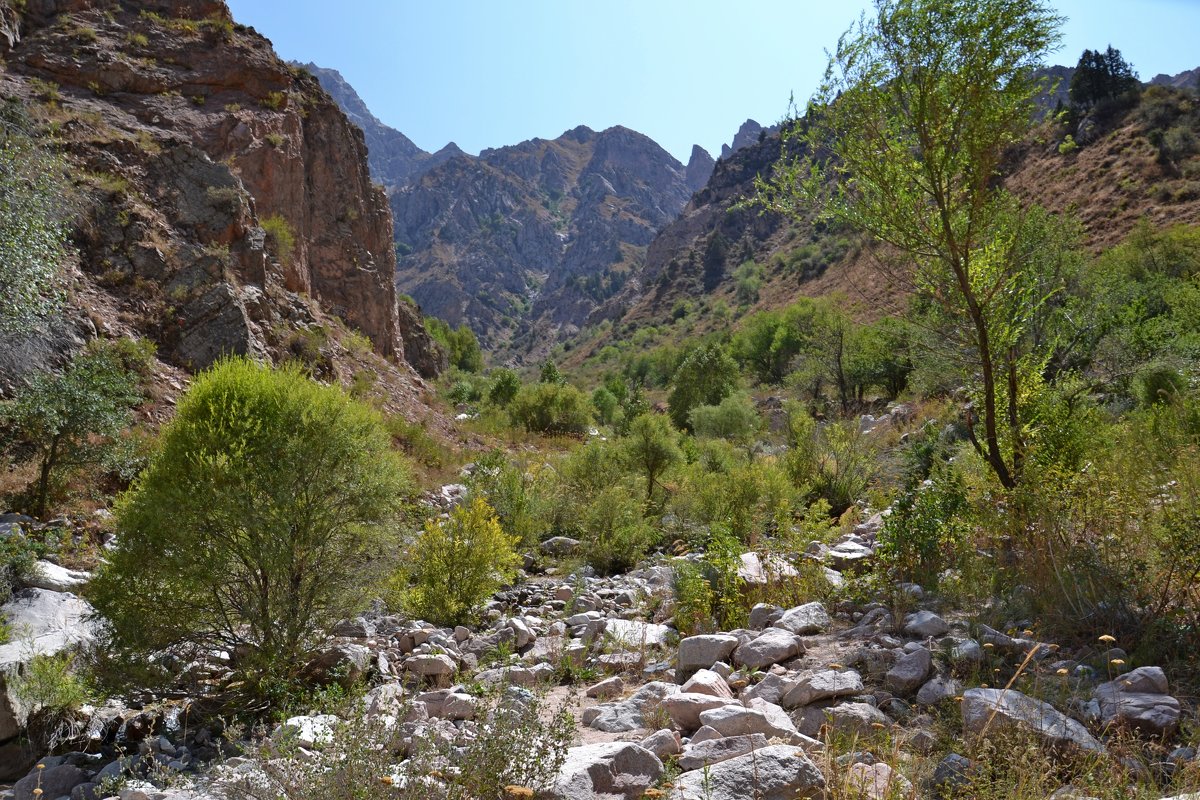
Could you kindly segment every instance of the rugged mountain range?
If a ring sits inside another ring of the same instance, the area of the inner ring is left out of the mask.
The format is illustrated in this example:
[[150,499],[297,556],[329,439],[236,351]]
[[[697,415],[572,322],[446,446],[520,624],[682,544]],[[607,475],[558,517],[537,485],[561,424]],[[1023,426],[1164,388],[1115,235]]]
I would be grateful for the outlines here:
[[149,1],[136,4],[82,0],[51,0],[17,4],[1,0],[0,95],[23,108],[34,131],[55,131],[78,193],[73,284],[63,317],[27,341],[0,342],[0,373],[52,364],[90,336],[138,335],[155,341],[165,366],[187,370],[205,366],[223,353],[241,353],[279,361],[304,351],[332,379],[347,379],[369,359],[359,346],[358,367],[340,342],[350,327],[360,330],[390,363],[375,358],[371,366],[394,393],[418,405],[422,385],[413,371],[434,375],[441,357],[411,306],[397,304],[393,280],[395,260],[386,195],[371,184],[363,136],[311,75],[280,62],[265,37],[234,23],[226,4],[212,0]]
[[370,110],[354,89],[338,71],[309,64],[295,64],[316,76],[321,85],[337,103],[353,123],[363,130],[368,150],[368,158],[372,177],[391,192],[449,159],[465,154],[453,141],[435,153],[428,153],[420,148],[401,132],[382,123]]
[[391,195],[400,260],[396,285],[419,303],[424,312],[454,324],[469,324],[487,348],[537,356],[549,342],[573,333],[597,305],[620,289],[630,272],[640,269],[646,248],[659,229],[672,221],[691,195],[684,166],[646,136],[618,126],[598,133],[580,126],[553,140],[536,139],[516,145],[451,159]]
[[[601,336],[585,334],[572,347],[574,361],[641,326],[669,324],[681,308],[727,308],[735,317],[755,310],[785,306],[799,296],[843,295],[867,317],[895,309],[895,289],[879,282],[868,243],[853,232],[828,228],[811,220],[795,220],[743,203],[755,194],[755,177],[770,175],[782,156],[790,152],[777,131],[770,131],[720,161],[706,187],[695,194],[676,220],[662,229],[649,246],[643,267],[589,319],[590,327],[608,321]],[[1200,223],[1200,189],[1195,181],[1200,155],[1194,147],[1167,154],[1162,143],[1173,128],[1179,141],[1190,142],[1200,138],[1195,92],[1142,98],[1141,103],[1103,118],[1087,115],[1070,126],[1047,121],[1010,154],[1005,181],[1016,195],[1054,210],[1068,210],[1083,222],[1084,245],[1094,251],[1121,241],[1142,219],[1157,227],[1180,223]],[[1060,95],[1064,103],[1073,68],[1055,67],[1048,71],[1060,88],[1042,100],[1051,109]],[[699,329],[728,324],[728,315],[705,313],[696,318]],[[1188,86],[1190,72],[1178,77],[1152,81],[1159,86]],[[738,282],[751,272],[758,283],[754,292],[738,292]],[[1087,144],[1074,150],[1058,147],[1068,133]]]

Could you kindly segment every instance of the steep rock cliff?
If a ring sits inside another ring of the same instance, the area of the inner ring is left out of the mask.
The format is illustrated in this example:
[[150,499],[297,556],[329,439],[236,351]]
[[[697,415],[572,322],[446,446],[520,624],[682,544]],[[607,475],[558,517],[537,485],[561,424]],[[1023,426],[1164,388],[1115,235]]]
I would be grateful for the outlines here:
[[417,319],[398,315],[393,280],[395,260],[387,198],[368,175],[364,137],[307,72],[290,68],[276,57],[267,39],[233,22],[224,3],[211,0],[127,3],[104,0],[29,0],[20,11],[1,1],[15,32],[0,39],[0,96],[23,104],[35,124],[54,134],[80,175],[81,221],[76,238],[81,257],[75,299],[89,298],[92,323],[102,331],[138,333],[159,342],[160,356],[184,368],[202,368],[223,352],[280,358],[297,348],[297,335],[324,335],[332,316],[367,334],[377,352],[429,375],[437,371],[440,355]]
[[363,130],[368,148],[368,159],[373,178],[391,192],[451,158],[464,154],[453,141],[435,153],[425,152],[401,132],[382,123],[369,109],[363,100],[338,71],[308,63],[299,66],[317,77],[322,86],[346,113],[349,119]]

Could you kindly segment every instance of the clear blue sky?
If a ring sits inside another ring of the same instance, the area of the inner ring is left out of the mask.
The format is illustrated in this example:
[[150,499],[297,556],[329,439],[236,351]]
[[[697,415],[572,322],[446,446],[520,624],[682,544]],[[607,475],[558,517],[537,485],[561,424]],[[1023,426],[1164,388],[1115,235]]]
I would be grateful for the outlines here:
[[[598,0],[347,0],[333,4],[325,0],[228,0],[236,19],[269,37],[282,57],[338,69],[383,122],[401,131],[428,151],[452,141],[471,153],[536,137],[551,138],[582,123],[597,130],[618,124],[646,133],[684,162],[696,142],[715,155],[748,116],[768,125],[784,116],[790,93],[806,101],[823,72],[826,50],[869,3],[858,0]],[[1161,72],[1174,74],[1200,65],[1200,0],[1059,0],[1055,5],[1067,18],[1063,46],[1052,61],[1073,66],[1084,48],[1118,47],[1145,81]]]

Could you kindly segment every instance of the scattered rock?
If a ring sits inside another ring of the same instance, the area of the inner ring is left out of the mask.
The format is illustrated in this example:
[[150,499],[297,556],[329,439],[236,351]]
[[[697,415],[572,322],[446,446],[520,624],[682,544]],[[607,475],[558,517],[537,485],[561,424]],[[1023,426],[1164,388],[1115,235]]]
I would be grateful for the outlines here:
[[634,743],[612,742],[571,748],[547,795],[555,800],[636,800],[657,781],[663,771],[662,761],[650,751]]
[[716,763],[706,769],[698,769],[683,773],[674,783],[679,800],[744,800],[750,796],[760,800],[795,800],[799,798],[819,798],[824,796],[826,782],[819,769],[802,750],[786,745],[770,745],[747,754]]
[[1094,738],[1081,723],[1065,716],[1047,703],[1034,699],[1014,690],[974,688],[964,692],[961,707],[965,734],[982,734],[985,730],[996,731],[1009,727],[1035,733],[1053,746],[1092,752],[1104,752],[1104,746]]
[[822,604],[817,601],[787,610],[774,626],[798,635],[810,635],[826,631],[832,623],[831,619]]
[[904,630],[907,635],[924,638],[938,637],[944,635],[950,631],[950,626],[939,616],[929,611],[922,610],[909,615],[905,619]]

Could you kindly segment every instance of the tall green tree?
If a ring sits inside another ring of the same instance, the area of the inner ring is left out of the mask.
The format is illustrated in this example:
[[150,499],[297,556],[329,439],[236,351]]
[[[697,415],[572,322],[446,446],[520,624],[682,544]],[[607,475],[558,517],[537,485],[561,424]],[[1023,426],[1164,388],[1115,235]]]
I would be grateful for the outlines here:
[[1069,87],[1069,97],[1074,106],[1087,108],[1102,102],[1115,99],[1140,88],[1140,83],[1136,73],[1118,50],[1109,45],[1106,51],[1085,49],[1078,62]]
[[654,413],[645,413],[633,419],[629,426],[629,433],[621,440],[622,454],[627,464],[645,478],[647,503],[653,499],[654,491],[664,473],[672,466],[682,460],[682,454],[677,443],[677,436],[666,417]]
[[38,476],[32,488],[32,513],[39,517],[45,517],[52,489],[62,471],[99,462],[113,438],[130,423],[131,409],[141,401],[138,370],[150,353],[144,350],[96,340],[76,356],[61,373],[47,372],[34,375],[12,400],[0,403],[0,425],[3,429],[6,449],[18,455],[28,455],[37,464]]
[[724,346],[717,342],[711,342],[697,347],[681,362],[672,379],[672,388],[667,400],[671,419],[678,428],[690,430],[690,412],[700,405],[717,405],[738,387],[738,366]]
[[[864,18],[841,38],[806,118],[789,129],[805,154],[785,165],[773,181],[760,187],[764,201],[797,217],[815,202],[831,217],[867,231],[884,244],[882,266],[904,285],[941,306],[948,318],[963,321],[957,330],[979,376],[979,418],[984,432],[974,439],[979,452],[1004,487],[1015,487],[1019,481],[1022,433],[1016,408],[1022,364],[1010,340],[1021,331],[1022,317],[1007,317],[1018,305],[1022,315],[1042,300],[1022,258],[1023,214],[998,183],[1004,152],[1030,129],[1042,83],[1035,71],[1058,42],[1061,19],[1041,0],[876,0],[875,18]],[[1006,421],[1011,442],[1002,446],[1001,425]]]

